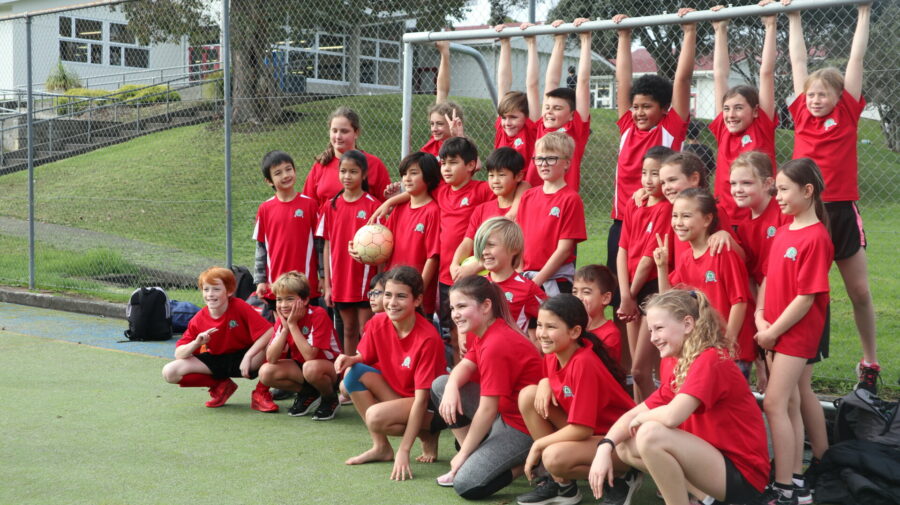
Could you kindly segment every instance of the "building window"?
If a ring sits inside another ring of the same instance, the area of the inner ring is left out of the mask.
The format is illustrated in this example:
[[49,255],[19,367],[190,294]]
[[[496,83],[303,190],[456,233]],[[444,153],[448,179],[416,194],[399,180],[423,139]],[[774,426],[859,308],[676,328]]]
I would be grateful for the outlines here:
[[[59,30],[59,52],[60,60],[98,65],[107,64],[113,66],[124,66],[140,68],[149,68],[149,49],[138,45],[136,39],[130,32],[126,24],[64,16],[60,16],[58,20]],[[104,62],[104,53],[108,54]],[[109,24],[105,31],[104,24]],[[110,45],[115,43],[120,45]]]
[[[289,69],[290,73],[306,75],[309,79],[315,79],[339,82],[347,82],[348,74],[346,67],[349,63],[347,56],[346,36],[322,33],[305,33],[290,40],[276,43],[277,50],[288,53]],[[365,84],[398,87],[400,83],[400,44],[396,42],[369,38],[361,38],[359,50],[360,82]]]

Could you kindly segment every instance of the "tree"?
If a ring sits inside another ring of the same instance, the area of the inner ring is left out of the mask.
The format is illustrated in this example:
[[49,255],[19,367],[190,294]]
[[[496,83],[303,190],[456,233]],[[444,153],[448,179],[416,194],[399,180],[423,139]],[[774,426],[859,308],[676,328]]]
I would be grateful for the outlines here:
[[490,0],[490,16],[487,22],[488,25],[493,26],[506,22],[509,18],[509,14],[513,9],[525,6],[527,0]]
[[881,124],[887,147],[895,152],[900,152],[900,89],[897,84],[900,80],[900,69],[897,64],[900,59],[900,2],[877,2],[874,7],[869,46],[866,59],[864,94],[868,101],[876,107],[881,117]]
[[[234,122],[239,123],[263,123],[280,115],[279,94],[271,67],[265,64],[277,42],[301,40],[302,36],[319,31],[347,35],[347,66],[352,88],[359,88],[359,39],[360,35],[379,36],[384,33],[392,33],[391,40],[397,40],[402,34],[405,19],[416,19],[416,30],[435,30],[447,25],[449,19],[459,19],[465,12],[468,0],[450,0],[419,2],[412,0],[381,0],[377,2],[358,0],[286,0],[262,3],[249,0],[230,0],[230,28],[232,59],[232,90],[234,98]],[[209,27],[219,26],[211,13],[220,2],[213,0],[155,0],[124,3],[120,7],[129,19],[129,30],[143,44],[177,42],[186,37],[193,44],[203,42]]]

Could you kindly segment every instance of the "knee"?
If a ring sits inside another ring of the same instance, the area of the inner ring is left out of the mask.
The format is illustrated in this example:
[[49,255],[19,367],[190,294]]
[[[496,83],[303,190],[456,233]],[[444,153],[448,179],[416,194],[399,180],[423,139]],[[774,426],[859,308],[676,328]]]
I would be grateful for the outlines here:
[[436,404],[440,404],[449,376],[445,374],[438,377],[432,382],[431,391],[431,395],[432,401]]
[[[324,360],[313,360],[304,362],[302,366],[302,372],[304,379],[309,382],[317,382],[328,375],[328,371],[324,365],[325,364],[331,364]],[[333,366],[329,368],[333,370]]]
[[260,368],[258,372],[258,376],[260,381],[264,384],[271,387],[277,378],[276,375],[276,367],[269,363],[264,363]]
[[175,384],[179,383],[183,376],[177,369],[177,361],[172,361],[164,366],[162,370],[162,375],[164,379],[169,383]]
[[389,414],[382,408],[378,408],[381,406],[376,404],[367,409],[365,413],[365,424],[370,431],[377,433],[384,433],[389,423]]
[[555,476],[566,475],[569,473],[568,471],[571,465],[565,453],[558,449],[559,444],[554,444],[546,448],[542,453],[541,460],[544,466],[550,474]]
[[480,500],[489,497],[512,482],[512,471],[508,469],[502,470],[491,478],[492,471],[485,472],[482,467],[477,473],[474,468],[471,470],[467,470],[464,464],[454,479],[454,491],[461,497],[468,500]]
[[537,389],[537,385],[531,385],[522,389],[519,394],[518,401],[518,407],[520,412],[524,415],[534,411],[534,405]]
[[640,425],[640,427],[635,437],[635,446],[639,453],[645,454],[649,451],[654,451],[664,450],[668,444],[672,430],[661,423],[654,421],[650,421]]

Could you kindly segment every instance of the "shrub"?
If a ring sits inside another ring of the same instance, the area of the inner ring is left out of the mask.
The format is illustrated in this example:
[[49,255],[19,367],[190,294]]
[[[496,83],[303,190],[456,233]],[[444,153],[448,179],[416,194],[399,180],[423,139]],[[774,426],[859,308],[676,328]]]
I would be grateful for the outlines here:
[[134,84],[128,84],[122,86],[115,91],[116,97],[114,98],[118,101],[125,101],[134,98],[138,90],[141,90],[145,86]]
[[204,99],[211,100],[220,100],[224,98],[224,72],[220,70],[205,75],[203,80],[207,81],[202,85],[201,94]]
[[59,59],[57,66],[49,74],[45,83],[45,88],[49,91],[66,91],[72,88],[79,88],[81,85],[81,81],[78,75],[74,71],[67,69]]
[[[65,91],[66,96],[60,97],[57,101],[58,106],[57,111],[58,114],[65,114],[83,111],[91,106],[98,106],[106,104],[114,100],[108,97],[112,93],[108,90],[79,88],[72,88]],[[97,98],[97,100],[87,100],[90,98]]]
[[166,85],[157,85],[140,89],[134,92],[133,96],[125,102],[129,104],[147,104],[177,101],[182,100],[178,92],[170,90]]

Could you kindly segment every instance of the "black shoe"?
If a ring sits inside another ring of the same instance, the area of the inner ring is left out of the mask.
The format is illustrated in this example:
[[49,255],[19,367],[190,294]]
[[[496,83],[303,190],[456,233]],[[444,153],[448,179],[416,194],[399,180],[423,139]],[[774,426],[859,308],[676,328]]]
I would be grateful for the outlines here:
[[331,397],[322,399],[318,407],[311,418],[315,421],[326,421],[334,418],[337,410],[339,410],[341,404],[337,395],[332,395]]
[[295,392],[281,389],[277,388],[271,388],[272,399],[275,401],[280,401],[289,399],[293,398],[296,394]]
[[861,362],[856,365],[856,371],[859,381],[854,389],[863,389],[867,390],[874,395],[877,395],[878,389],[878,382],[880,375],[880,366],[877,364],[873,364],[869,366],[864,366]]
[[553,504],[559,495],[559,484],[554,481],[548,474],[537,479],[534,490],[517,497],[517,501],[519,505],[546,505]]
[[611,487],[605,484],[603,494],[599,503],[602,505],[630,505],[631,501],[641,484],[643,476],[641,472],[635,470],[631,470],[620,478],[615,478]]
[[288,414],[292,416],[304,416],[314,411],[319,404],[321,399],[320,393],[313,387],[307,383],[304,383],[303,389],[298,393],[292,405],[288,411]]
[[772,486],[768,486],[765,491],[761,503],[764,505],[798,505],[798,497],[796,492],[793,492],[790,498],[786,497],[782,492]]

